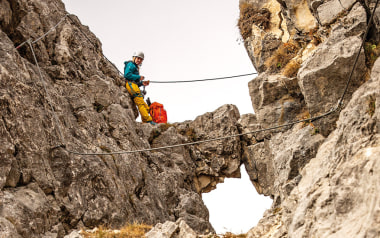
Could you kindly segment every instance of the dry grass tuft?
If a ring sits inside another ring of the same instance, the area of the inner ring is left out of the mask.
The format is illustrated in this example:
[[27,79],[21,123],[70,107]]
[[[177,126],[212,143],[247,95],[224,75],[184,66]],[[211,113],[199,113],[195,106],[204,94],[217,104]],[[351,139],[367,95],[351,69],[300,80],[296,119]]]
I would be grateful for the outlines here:
[[370,95],[367,102],[368,108],[366,112],[372,117],[374,115],[376,108],[376,100],[375,96],[371,95],[371,97]]
[[197,138],[196,133],[194,128],[188,128],[184,133],[183,135],[185,135],[192,141],[196,141]]
[[127,226],[121,229],[121,233],[119,234],[124,235],[121,237],[129,237],[133,238],[144,237],[145,233],[147,233],[151,228],[152,230],[152,226],[144,224],[128,224]]
[[180,134],[187,137],[192,141],[196,141],[198,138],[196,134],[196,133],[195,129],[188,126],[185,128],[179,129],[177,130],[179,134]]
[[311,125],[314,129],[314,126],[311,121],[305,119],[307,119],[311,118],[311,116],[309,112],[310,111],[304,111],[298,115],[299,120],[305,120],[307,121],[302,122],[302,126],[301,127],[303,128],[309,125]]
[[231,232],[227,232],[227,233],[220,235],[212,234],[214,235],[203,236],[201,237],[210,238],[245,238],[248,236],[245,234],[238,234],[238,235],[230,233]]
[[236,235],[229,232],[227,232],[224,236],[223,234],[223,238],[246,238],[246,234],[242,234]]
[[301,60],[299,59],[293,59],[287,64],[286,65],[283,70],[283,75],[289,78],[295,77],[297,75],[298,71],[301,66]]
[[238,26],[243,39],[247,39],[252,33],[252,25],[254,24],[262,29],[267,29],[269,26],[270,16],[270,12],[269,10],[265,8],[261,9],[255,8],[252,4],[248,3],[243,3],[241,4],[240,5],[240,16],[238,22]]
[[132,224],[128,224],[119,230],[111,230],[101,227],[93,232],[91,231],[83,231],[82,230],[81,235],[86,238],[135,238],[139,238],[144,237],[144,236],[152,227],[152,226],[144,224],[134,223]]
[[312,128],[311,135],[316,135],[320,133],[320,132],[319,128],[314,125],[311,120],[306,120],[311,118],[309,111],[304,111],[298,115],[298,118],[301,120],[305,120],[307,121],[302,122],[301,128],[303,128],[310,125]]
[[166,123],[160,123],[159,126],[161,130],[161,134],[162,133],[169,129],[170,127],[174,127],[175,125],[174,124]]
[[[296,57],[298,52],[300,48],[299,44],[295,41],[289,41],[289,42],[281,44],[276,51],[274,51],[272,56],[266,60],[265,65],[269,71],[273,73],[277,73],[284,69],[289,62],[295,57]],[[293,65],[288,67],[290,68],[288,73],[291,73],[291,71],[294,71],[296,64]]]
[[375,62],[376,60],[380,55],[380,43],[378,44],[370,42],[365,42],[364,46],[364,50],[366,58],[366,64],[368,68],[371,68]]

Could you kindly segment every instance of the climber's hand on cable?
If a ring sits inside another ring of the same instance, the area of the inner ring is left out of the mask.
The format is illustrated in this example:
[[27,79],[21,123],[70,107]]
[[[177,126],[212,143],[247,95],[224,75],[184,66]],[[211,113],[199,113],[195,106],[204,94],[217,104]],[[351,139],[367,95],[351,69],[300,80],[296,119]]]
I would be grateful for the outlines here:
[[150,82],[151,81],[143,81],[143,85],[146,86],[148,86]]

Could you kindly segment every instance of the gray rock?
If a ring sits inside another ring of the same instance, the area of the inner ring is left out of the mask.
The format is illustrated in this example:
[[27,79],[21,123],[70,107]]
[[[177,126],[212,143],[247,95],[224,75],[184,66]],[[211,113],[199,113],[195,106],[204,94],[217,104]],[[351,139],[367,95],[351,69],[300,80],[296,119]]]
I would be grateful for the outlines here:
[[253,80],[249,82],[249,90],[253,106],[258,123],[264,128],[267,128],[285,124],[302,118],[298,115],[304,110],[305,105],[303,103],[303,96],[295,78],[291,79],[278,75],[261,74]]
[[175,222],[167,221],[163,224],[159,223],[154,227],[147,233],[145,235],[146,238],[196,238],[198,237],[196,232],[189,227],[184,220],[180,219]]
[[[49,229],[50,223],[56,219],[56,210],[60,210],[58,207],[54,207],[48,203],[48,199],[36,184],[31,184],[27,187],[22,187],[9,191],[5,191],[1,193],[1,201],[2,207],[0,215],[2,218],[12,222],[13,227],[14,225],[13,231],[17,230],[14,234],[15,238],[18,234],[24,237],[29,236],[29,237],[44,233]],[[9,231],[9,223],[7,226]]]
[[266,70],[265,62],[270,58],[273,53],[282,43],[281,39],[281,35],[283,35],[283,31],[280,26],[281,22],[280,7],[280,3],[276,1],[268,1],[250,0],[239,2],[247,2],[253,5],[257,9],[266,9],[270,12],[269,27],[268,29],[264,29],[252,23],[252,35],[247,38],[244,42],[245,47],[249,53],[249,56],[254,66],[258,72],[262,72]]
[[[366,21],[364,8],[357,4],[346,18],[341,21],[344,23],[336,23],[328,40],[321,44],[315,52],[302,65],[297,76],[300,87],[309,111],[312,117],[320,115],[327,112],[336,106],[345,89],[347,81],[353,66],[353,63],[359,51],[361,40],[360,34],[364,31],[363,25]],[[363,83],[363,76],[366,69],[364,51],[361,51],[346,97],[349,98],[352,93],[357,87]],[[337,114],[318,120],[315,124],[325,137],[336,127],[334,123],[337,118]],[[347,29],[344,24],[347,24]]]
[[[264,140],[264,138],[270,138],[272,132],[270,131],[256,132],[263,129],[259,122],[258,122],[256,114],[243,114],[239,120],[238,121],[239,131],[240,129],[241,133],[245,134],[242,139],[243,143],[246,143],[246,145],[251,145]],[[256,133],[251,133],[254,132]]]
[[[182,219],[194,230],[199,233],[213,232],[207,209],[203,203],[200,194],[213,188],[226,177],[240,177],[241,144],[239,137],[204,144],[143,153],[88,156],[75,155],[57,146],[64,143],[69,151],[106,153],[112,151],[128,151],[183,143],[239,133],[237,122],[240,116],[236,106],[227,105],[197,118],[194,122],[185,122],[181,124],[153,126],[136,122],[136,107],[128,94],[116,69],[101,56],[101,43],[73,14],[33,46],[49,96],[45,93],[28,44],[16,50],[15,46],[30,38],[36,39],[58,23],[65,14],[63,3],[51,0],[11,1],[0,1],[2,7],[0,11],[1,26],[0,37],[0,109],[1,113],[0,128],[0,182],[2,207],[0,218],[12,220],[12,226],[4,221],[4,233],[14,230],[22,237],[62,236],[75,229],[105,225],[112,228],[118,228],[129,222],[139,221],[149,224]],[[49,103],[53,106],[58,121],[57,125]],[[90,44],[78,27],[83,31],[95,45]],[[33,204],[24,199],[25,196],[30,197]],[[64,140],[60,136],[58,125],[62,133]]]
[[[280,1],[281,5],[281,12],[286,28],[283,28],[284,34],[288,33],[292,35],[296,33],[306,33],[312,31],[317,27],[317,16],[313,16],[313,9],[308,5],[316,5],[317,1],[309,0],[311,1],[295,0],[284,0]],[[300,37],[307,40],[307,36]],[[300,36],[302,35],[297,35]]]
[[178,238],[197,238],[198,236],[196,232],[190,228],[184,220],[181,220],[177,221],[179,227],[179,231]]
[[198,194],[194,193],[182,195],[180,197],[180,202],[176,209],[175,208],[176,217],[179,217],[181,219],[191,227],[196,227],[197,229],[206,233],[213,232],[214,230],[208,223],[209,218],[209,214],[207,209],[203,203],[201,198]]
[[[377,161],[380,155],[379,138],[379,104],[375,106],[373,114],[368,111],[368,101],[373,99],[377,101],[380,97],[380,91],[378,86],[380,82],[380,76],[379,71],[380,61],[376,61],[372,72],[371,79],[359,88],[355,93],[345,109],[341,112],[337,129],[331,134],[326,142],[321,146],[315,159],[311,160],[302,172],[303,179],[289,201],[286,205],[286,210],[294,210],[288,215],[289,231],[293,233],[295,238],[309,234],[313,234],[318,236],[339,237],[355,234],[360,237],[372,236],[380,232],[378,218],[379,205],[375,202],[379,193],[379,188],[377,180],[373,175],[380,169],[379,163]],[[311,220],[318,216],[318,223],[311,224]],[[289,205],[296,200],[301,201],[295,204]]]
[[178,229],[178,225],[174,222],[170,221],[166,221],[166,222],[162,224],[160,223],[158,224],[147,233],[146,234],[145,236],[148,238],[172,238],[177,231]]
[[[355,57],[360,52],[359,61],[345,97],[342,111],[317,121],[301,123],[292,127],[256,138],[247,136],[243,139],[245,143],[243,160],[249,175],[258,192],[272,197],[274,201],[272,208],[267,211],[256,227],[248,232],[247,237],[352,237],[379,237],[379,226],[377,198],[379,193],[378,183],[374,175],[379,168],[377,161],[379,150],[379,110],[380,60],[373,65],[370,79],[363,80],[367,69],[365,63],[364,51],[358,52],[362,36],[366,26],[367,16],[361,4],[350,1],[307,1],[312,13],[322,23],[317,33],[312,37],[320,37],[320,43],[312,53],[306,55],[297,76],[298,82],[302,96],[296,97],[308,107],[306,111],[303,105],[297,116],[316,116],[328,111],[335,105],[341,96]],[[243,116],[240,121],[242,130],[255,129],[277,123],[279,117],[276,111],[282,96],[286,96],[286,91],[279,86],[278,76],[266,73],[258,76],[258,80],[250,83],[251,96],[256,116]],[[290,11],[284,8],[291,6],[299,9],[302,2],[292,1],[282,1],[283,13]],[[292,21],[287,26],[295,26],[295,18],[288,14],[285,19]],[[376,42],[377,32],[375,28],[368,40]],[[301,40],[298,34],[290,32],[291,38]],[[258,57],[257,52],[247,49],[249,53]],[[265,125],[267,119],[272,122]],[[323,36],[317,35],[324,32]]]
[[324,141],[324,137],[319,134],[314,134],[314,129],[310,126],[302,128],[302,124],[289,131],[275,134],[271,138],[247,147],[247,159],[244,163],[248,174],[258,193],[273,197],[274,198],[279,197],[280,201],[286,198],[294,187],[297,185],[300,179],[299,174],[302,169],[317,152],[319,146]]
[[[345,237],[354,235],[360,237],[376,237],[379,233],[378,212],[380,208],[376,202],[379,192],[378,179],[374,175],[380,168],[378,161],[380,154],[379,144],[380,140],[380,118],[378,101],[380,97],[380,90],[378,86],[380,82],[380,62],[378,59],[373,68],[370,80],[362,85],[353,95],[346,107],[341,113],[336,128],[320,146],[314,158],[311,158],[300,172],[302,177],[295,189],[291,190],[289,196],[283,196],[281,205],[268,211],[258,225],[248,233],[248,237],[259,237],[264,234],[268,237],[308,237],[312,236],[323,237]],[[282,189],[284,193],[287,189]]]
[[[205,143],[130,154],[97,155],[85,156],[72,154],[57,145],[65,143],[68,150],[83,152],[101,152],[138,150],[210,139],[247,132],[300,119],[308,112],[313,116],[322,114],[337,102],[359,44],[366,22],[366,15],[362,5],[339,1],[350,10],[347,15],[338,14],[339,9],[330,9],[334,24],[328,24],[330,15],[322,13],[331,2],[306,1],[251,1],[261,7],[272,6],[274,27],[264,32],[259,29],[245,42],[251,57],[259,68],[279,45],[291,38],[300,41],[300,45],[309,44],[306,34],[314,34],[309,25],[302,25],[298,13],[304,12],[311,23],[319,11],[325,24],[317,31],[325,33],[314,53],[307,54],[296,79],[262,73],[249,86],[256,115],[240,116],[236,106],[225,105],[194,120],[170,125],[153,126],[136,122],[137,110],[128,94],[116,69],[101,56],[101,43],[76,17],[71,15],[73,22],[67,19],[34,46],[49,96],[45,92],[30,50],[26,44],[16,51],[15,46],[30,38],[35,39],[43,34],[58,22],[64,14],[64,6],[60,1],[46,0],[16,0],[12,1],[0,1],[0,112],[1,116],[0,125],[0,235],[14,237],[62,237],[73,230],[104,225],[111,228],[119,228],[129,222],[138,221],[149,224],[165,223],[165,232],[172,237],[193,237],[214,232],[209,220],[209,215],[200,195],[212,190],[227,177],[240,177],[240,165],[244,163],[251,179],[258,192],[272,197],[274,202],[257,227],[249,232],[248,237],[308,237],[312,235],[320,237],[347,237],[353,234],[360,237],[374,237],[379,234],[378,178],[379,137],[380,125],[379,94],[380,62],[375,63],[370,80],[365,81],[360,77],[365,71],[363,52],[346,98],[344,110],[338,115],[319,121],[301,124],[275,131],[218,140]],[[84,32],[95,45],[89,44],[78,28]],[[51,110],[50,102],[57,116],[58,124]],[[64,139],[60,137],[59,126]],[[285,9],[286,4],[293,8]],[[323,133],[318,135],[316,128]]]
[[263,218],[259,221],[256,227],[248,231],[246,235],[247,238],[258,238],[267,237],[276,238],[287,237],[287,232],[285,227],[283,226],[281,218],[282,218],[282,212],[281,208],[276,208],[267,210],[264,214]]
[[3,217],[0,217],[0,234],[5,237],[14,238],[19,238],[23,237],[19,235],[15,227],[12,223],[11,220],[9,220]]
[[[197,145],[191,147],[190,154],[192,158],[195,162],[197,167],[196,171],[197,177],[195,183],[196,188],[198,192],[208,192],[215,188],[217,183],[223,181],[224,177],[232,178],[235,177],[240,177],[241,153],[241,145],[239,136],[226,139],[208,142]],[[191,140],[206,140],[230,135],[239,134],[239,129],[237,121],[239,120],[240,116],[239,112],[236,106],[232,105],[224,105],[213,112],[197,117],[193,122],[187,123],[183,123],[179,128],[180,132],[185,134],[190,132]]]
[[66,238],[83,238],[83,236],[77,231],[72,231],[71,233],[63,237]]
[[331,23],[339,17],[339,15],[346,11],[353,6],[356,2],[355,0],[329,0],[331,1],[326,1],[320,5],[318,6],[317,11],[319,19],[323,26]]
[[272,195],[272,198],[276,192],[274,190],[274,180],[275,182],[273,163],[273,156],[269,147],[268,139],[264,141],[250,146],[246,149],[247,157],[244,163],[247,172],[249,176],[251,181],[255,187],[258,193],[268,196]]

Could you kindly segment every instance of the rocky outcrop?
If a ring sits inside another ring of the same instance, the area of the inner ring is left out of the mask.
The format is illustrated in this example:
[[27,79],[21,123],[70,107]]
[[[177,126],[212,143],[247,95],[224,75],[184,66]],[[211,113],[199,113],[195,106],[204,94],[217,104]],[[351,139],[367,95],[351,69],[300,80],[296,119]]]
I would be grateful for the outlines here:
[[[341,113],[338,122],[338,127],[319,147],[318,152],[311,156],[310,160],[300,173],[298,182],[290,191],[287,185],[279,188],[285,195],[281,195],[281,202],[275,207],[268,211],[257,227],[249,232],[248,237],[280,237],[284,236],[295,237],[309,237],[313,235],[320,237],[342,237],[346,236],[365,237],[376,237],[379,233],[378,213],[379,209],[377,199],[380,187],[375,175],[379,168],[378,163],[379,154],[380,122],[378,113],[379,109],[378,104],[370,110],[370,104],[378,101],[380,94],[379,88],[380,78],[377,70],[372,72],[371,80],[364,84],[355,92],[351,101]],[[378,60],[374,67],[380,67]]]
[[257,118],[257,122],[263,127],[266,128],[271,126],[280,125],[294,121],[302,118],[298,118],[302,113],[305,107],[305,103],[299,86],[295,78],[290,78],[279,75],[269,75],[264,73],[249,82],[249,90],[252,101],[253,108],[255,108],[255,114]]
[[[240,139],[239,137],[233,137],[228,139],[214,141],[207,143],[203,143],[196,146],[191,150],[192,159],[196,161],[197,167],[196,172],[197,176],[195,185],[198,192],[208,192],[216,188],[216,184],[223,181],[224,177],[240,177],[241,153],[242,149]],[[191,138],[198,141],[222,137],[226,135],[230,135],[239,134],[238,121],[240,117],[238,109],[233,105],[224,105],[215,111],[198,117],[193,121],[189,123],[183,123],[178,127],[180,131],[187,131],[191,128],[193,128]]]
[[[123,79],[111,63],[103,57],[100,42],[74,15],[67,15],[60,0],[0,0],[0,112],[0,235],[8,237],[62,237],[80,228],[91,228],[102,225],[112,228],[118,228],[128,222],[141,222],[156,225],[148,236],[155,237],[192,237],[213,232],[207,209],[201,200],[202,193],[210,191],[227,177],[240,177],[240,165],[244,163],[253,185],[260,194],[270,196],[274,202],[257,226],[247,233],[248,237],[376,237],[380,234],[378,195],[379,191],[378,172],[380,116],[379,111],[380,60],[374,64],[379,37],[379,10],[367,40],[371,47],[359,51],[362,36],[373,4],[368,1],[313,1],[295,0],[241,1],[241,7],[252,7],[251,11],[261,15],[251,23],[252,32],[243,40],[251,59],[260,74],[248,84],[255,114],[241,115],[234,105],[226,105],[187,122],[154,126],[136,122],[137,111],[123,84]],[[178,147],[132,153],[108,153],[112,151],[131,151],[200,141],[241,133],[241,135]],[[356,54],[359,62],[341,105],[340,100]],[[312,122],[306,119],[324,114],[338,105],[342,107],[327,117]],[[37,67],[29,43],[15,48],[29,39],[36,40],[32,45],[41,70]],[[288,124],[272,130],[262,130]],[[305,120],[301,123],[292,124],[297,120]]]
[[[358,2],[347,15],[331,26],[331,32],[329,38],[325,41],[314,51],[312,56],[306,59],[299,71],[297,78],[309,112],[311,116],[320,115],[334,107],[340,98],[345,89],[346,83],[352,69],[352,65],[360,49],[362,34],[364,34],[367,19],[365,10]],[[362,50],[360,54],[356,68],[352,77],[352,81],[348,95],[348,98],[357,87],[363,83],[366,69],[364,51]],[[315,123],[321,129],[321,133],[326,136],[335,128],[335,122],[338,115],[334,117],[324,118]]]
[[[99,40],[73,15],[66,16],[63,4],[57,0],[22,0],[12,1],[2,0],[0,14],[1,23],[0,40],[0,72],[1,76],[0,103],[1,118],[0,123],[0,205],[0,232],[1,236],[24,237],[63,236],[74,229],[87,228],[103,225],[117,228],[128,222],[142,222],[153,225],[169,221],[176,222],[179,218],[199,234],[213,232],[207,209],[203,203],[200,193],[209,191],[226,177],[240,177],[241,143],[238,137],[209,143],[148,152],[105,155],[79,155],[71,152],[92,153],[107,153],[113,151],[129,151],[190,142],[239,132],[237,122],[241,115],[234,105],[225,105],[190,122],[155,126],[136,122],[137,111],[123,84],[123,79],[112,65],[103,57]],[[26,43],[18,49],[14,47],[29,39],[35,40],[49,32],[32,45],[41,69],[42,81],[30,47]]]
[[323,237],[341,237],[346,236],[367,237],[376,237],[379,233],[378,213],[380,208],[377,199],[380,187],[375,175],[379,168],[378,162],[380,141],[379,128],[380,122],[378,113],[379,109],[378,104],[374,109],[373,113],[369,111],[369,101],[379,99],[380,95],[379,87],[380,77],[378,70],[380,65],[380,61],[377,61],[369,81],[360,87],[354,94],[352,99],[341,113],[338,122],[338,127],[326,140],[320,147],[317,154],[310,161],[301,172],[302,179],[297,187],[284,202],[282,218],[288,234],[294,237],[307,237],[313,235]]
[[[267,211],[257,226],[248,232],[246,237],[376,237],[380,235],[378,214],[379,208],[377,200],[380,186],[374,175],[379,168],[377,161],[380,146],[379,111],[380,60],[371,65],[378,55],[366,47],[359,52],[370,11],[374,6],[372,2],[342,1],[277,1],[281,8],[268,8],[274,17],[281,16],[287,25],[277,24],[259,31],[252,30],[252,36],[245,38],[245,45],[253,63],[260,73],[258,77],[249,83],[250,93],[256,115],[243,115],[240,120],[242,131],[259,130],[321,115],[340,105],[341,110],[315,121],[308,121],[244,137],[245,143],[243,160],[252,182],[259,193],[270,196],[274,199],[273,207]],[[378,42],[377,14],[366,40],[375,49]],[[241,1],[241,7],[258,7],[272,5],[273,1],[268,0],[260,3],[253,1]],[[355,60],[358,55],[358,60],[350,84],[341,104],[340,100],[343,94]],[[256,46],[266,46],[265,38],[270,36],[279,42],[276,47],[270,46],[260,49]],[[289,50],[289,45],[300,47],[296,53]],[[272,55],[263,60],[265,52],[270,50]],[[289,67],[295,70],[295,74],[289,74]],[[257,26],[253,21],[252,28],[257,30]],[[288,57],[286,62],[278,59]],[[303,22],[301,15],[306,16]],[[271,63],[277,64],[274,68]]]
[[183,220],[180,219],[176,222],[172,222],[168,221],[163,224],[159,223],[146,234],[146,238],[177,238],[175,237],[182,238],[196,238],[198,237],[196,232],[189,227]]

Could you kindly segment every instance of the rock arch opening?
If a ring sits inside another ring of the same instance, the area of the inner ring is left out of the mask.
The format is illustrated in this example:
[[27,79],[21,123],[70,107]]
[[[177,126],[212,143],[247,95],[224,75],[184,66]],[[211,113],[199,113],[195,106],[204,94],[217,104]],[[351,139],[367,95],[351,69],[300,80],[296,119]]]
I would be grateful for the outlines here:
[[210,222],[218,234],[222,233],[231,232],[237,234],[245,233],[255,226],[262,217],[266,209],[269,209],[272,204],[273,200],[269,197],[258,194],[250,180],[243,164],[240,169],[241,171],[241,179],[231,178],[225,179],[224,183],[219,183],[216,189],[208,193],[203,193],[202,198],[209,211],[210,217]]

